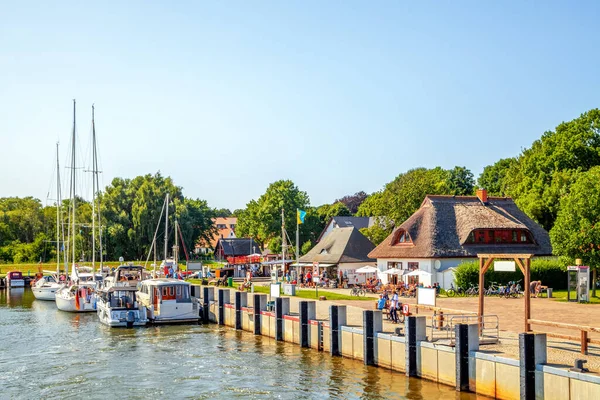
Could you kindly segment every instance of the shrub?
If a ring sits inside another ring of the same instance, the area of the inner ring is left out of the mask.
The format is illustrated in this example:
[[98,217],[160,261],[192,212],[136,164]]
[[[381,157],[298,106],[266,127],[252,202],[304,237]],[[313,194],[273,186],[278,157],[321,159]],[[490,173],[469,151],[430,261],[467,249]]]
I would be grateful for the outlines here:
[[[552,287],[554,290],[566,289],[567,279],[566,270],[560,264],[558,259],[545,259],[532,259],[530,271],[531,275],[531,280],[540,280],[544,286]],[[479,280],[479,261],[472,261],[458,265],[455,272],[455,277],[456,285],[463,288],[467,288],[473,285],[477,285]],[[485,273],[485,286],[487,287],[492,282],[496,282],[502,285],[506,284],[510,281],[517,281],[521,280],[521,285],[523,286],[524,277],[517,265],[515,272],[495,272],[491,266]]]

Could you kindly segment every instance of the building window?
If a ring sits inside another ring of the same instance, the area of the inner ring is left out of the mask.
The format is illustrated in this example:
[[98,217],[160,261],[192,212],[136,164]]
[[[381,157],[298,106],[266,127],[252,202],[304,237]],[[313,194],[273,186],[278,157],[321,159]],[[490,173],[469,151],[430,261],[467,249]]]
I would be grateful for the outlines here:
[[396,268],[402,270],[403,268],[403,263],[401,262],[388,262],[387,264],[387,268],[388,270],[394,268]]
[[394,235],[392,244],[394,245],[401,244],[412,244],[412,241],[410,236],[407,231],[400,229]]
[[528,231],[521,229],[480,229],[471,231],[466,239],[465,244],[529,244],[533,243],[531,235]]
[[419,263],[417,262],[408,262],[408,269],[409,271],[418,270],[419,268]]
[[217,224],[217,229],[225,229],[228,227],[224,224]]

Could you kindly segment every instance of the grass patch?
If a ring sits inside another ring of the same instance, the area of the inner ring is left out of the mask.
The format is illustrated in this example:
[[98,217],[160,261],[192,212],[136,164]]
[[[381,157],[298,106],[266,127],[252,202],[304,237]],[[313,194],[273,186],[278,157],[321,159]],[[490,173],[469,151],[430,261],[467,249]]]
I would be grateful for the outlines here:
[[[558,291],[553,291],[553,297],[556,301],[563,302],[567,302],[567,291],[565,290],[556,290]],[[600,298],[598,297],[592,297],[592,292],[590,289],[590,300],[589,304],[600,304]],[[576,297],[576,293],[571,293],[572,298]],[[600,290],[597,289],[597,293],[600,293]]]

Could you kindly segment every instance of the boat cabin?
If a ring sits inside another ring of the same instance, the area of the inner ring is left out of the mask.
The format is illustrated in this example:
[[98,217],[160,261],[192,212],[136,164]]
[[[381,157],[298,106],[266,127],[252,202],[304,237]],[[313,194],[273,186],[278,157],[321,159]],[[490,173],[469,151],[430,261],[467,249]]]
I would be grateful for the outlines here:
[[148,308],[149,319],[155,323],[166,322],[174,322],[197,321],[199,317],[197,302],[191,297],[191,285],[187,282],[175,279],[160,278],[147,280],[138,283],[138,298],[141,304]]
[[114,286],[125,287],[129,286],[135,288],[138,282],[145,279],[149,278],[149,275],[142,266],[130,265],[122,265],[117,268],[107,280],[107,286]]
[[104,291],[99,291],[98,296],[107,304],[109,304],[110,308],[114,310],[119,309],[132,309],[137,308],[136,289],[131,287],[113,287],[108,290]]
[[7,286],[10,287],[24,287],[24,281],[23,276],[21,271],[10,271],[6,273],[6,278]]

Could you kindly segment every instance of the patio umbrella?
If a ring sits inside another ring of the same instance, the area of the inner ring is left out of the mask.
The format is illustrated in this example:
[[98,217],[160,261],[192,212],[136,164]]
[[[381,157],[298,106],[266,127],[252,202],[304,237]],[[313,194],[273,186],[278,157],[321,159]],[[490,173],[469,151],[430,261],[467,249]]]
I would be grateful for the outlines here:
[[371,266],[365,266],[360,268],[359,268],[354,272],[359,273],[374,273],[378,271],[379,270],[375,267]]
[[404,272],[405,271],[397,268],[392,268],[382,272],[384,273],[382,274],[395,275],[402,275]]
[[405,275],[407,276],[431,276],[431,274],[425,271],[421,270],[415,270],[407,274]]

